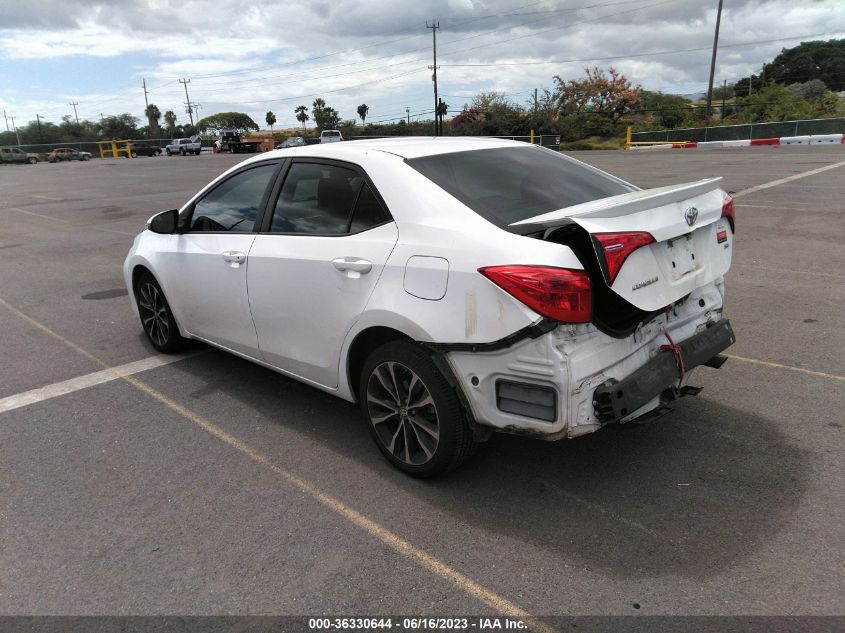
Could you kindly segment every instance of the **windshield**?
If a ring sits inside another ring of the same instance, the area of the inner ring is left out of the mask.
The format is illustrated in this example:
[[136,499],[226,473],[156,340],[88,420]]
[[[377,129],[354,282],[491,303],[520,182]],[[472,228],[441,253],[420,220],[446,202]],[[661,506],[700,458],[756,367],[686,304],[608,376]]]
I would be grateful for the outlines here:
[[492,223],[504,229],[512,223],[555,210],[602,198],[625,193],[635,190],[632,186],[558,153],[526,145],[526,147],[508,147],[441,154],[406,160],[408,164],[471,209]]

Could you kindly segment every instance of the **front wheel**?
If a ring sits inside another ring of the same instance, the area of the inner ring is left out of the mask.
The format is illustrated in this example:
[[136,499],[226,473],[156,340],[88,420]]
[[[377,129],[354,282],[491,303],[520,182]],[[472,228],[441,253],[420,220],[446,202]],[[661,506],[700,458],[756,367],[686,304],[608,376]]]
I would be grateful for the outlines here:
[[83,161],[87,161],[90,160],[91,157],[88,155],[84,155],[82,158]]
[[168,156],[172,156],[172,154],[171,150],[167,149],[166,151],[166,155]]
[[132,151],[131,153],[131,157],[133,158],[137,158],[138,156],[137,152],[136,151]]
[[377,348],[364,363],[359,389],[362,411],[369,430],[379,449],[392,464],[407,474],[423,478],[436,476],[457,468],[469,458],[474,450],[476,443],[457,395],[426,352],[416,344],[404,341],[394,341]]
[[180,154],[183,156],[187,155],[186,154],[186,152],[184,148],[180,150]]
[[37,163],[37,158],[32,157],[28,159],[28,163],[33,165]]
[[179,333],[178,327],[169,305],[157,281],[149,272],[144,272],[139,279],[135,292],[136,301],[143,328],[148,339],[155,349],[164,353],[173,353],[179,351],[186,340]]

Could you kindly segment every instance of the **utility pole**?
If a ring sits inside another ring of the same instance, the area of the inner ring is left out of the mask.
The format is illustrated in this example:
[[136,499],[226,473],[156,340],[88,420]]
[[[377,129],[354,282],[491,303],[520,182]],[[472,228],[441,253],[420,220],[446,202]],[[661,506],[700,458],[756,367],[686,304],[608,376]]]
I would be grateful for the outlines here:
[[712,95],[716,60],[720,25],[723,2],[723,0],[719,0],[718,5],[717,16],[714,37],[710,71],[707,97],[706,114],[707,119],[709,120],[711,115]]
[[76,106],[80,104],[77,102],[70,102],[69,105],[70,105],[74,108],[74,112],[77,125],[79,125],[79,122],[77,110]]
[[199,111],[202,107],[201,104],[195,102],[191,102],[190,106],[197,115],[197,121],[198,123],[200,119],[199,115]]
[[538,90],[536,87],[534,90],[534,112],[537,113],[538,109]]
[[148,108],[149,104],[148,99],[148,93],[145,82],[145,77],[142,81],[143,88],[145,100],[145,108]]
[[727,84],[727,80],[723,80],[723,86],[722,107],[721,118],[723,119],[725,118],[726,106],[726,96]]
[[436,31],[440,28],[439,21],[433,21],[430,26],[427,20],[426,24],[426,28],[431,28],[433,37],[433,65],[430,67],[433,71],[432,79],[434,86],[435,134],[438,137],[441,133],[440,118],[438,113],[439,109],[437,74],[436,47]]
[[6,109],[4,107],[3,112],[5,123],[7,133],[9,131],[8,118],[6,113]]
[[19,133],[15,123],[15,118],[14,116],[10,116],[10,117],[12,121],[14,132],[16,136],[17,144],[19,146],[21,145]]
[[189,79],[178,79],[179,83],[183,84],[185,89],[186,99],[187,112],[189,115],[191,124],[193,127],[193,112],[190,100],[188,94],[187,84],[192,80]]
[[410,124],[410,108],[408,107],[406,107],[407,123],[409,126]]
[[39,133],[39,142],[43,142],[42,127],[41,129],[40,116],[42,115],[36,114],[37,121]]

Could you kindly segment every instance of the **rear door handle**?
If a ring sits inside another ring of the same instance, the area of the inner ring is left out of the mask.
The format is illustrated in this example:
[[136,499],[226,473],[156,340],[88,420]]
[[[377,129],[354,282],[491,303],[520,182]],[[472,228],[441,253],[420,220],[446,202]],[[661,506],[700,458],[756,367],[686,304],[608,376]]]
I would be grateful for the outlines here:
[[240,264],[246,261],[246,254],[242,252],[238,251],[226,251],[221,254],[224,261],[233,264]]
[[351,272],[361,274],[365,274],[371,271],[372,267],[372,262],[362,259],[350,257],[338,258],[332,260],[332,263],[337,270],[344,272]]

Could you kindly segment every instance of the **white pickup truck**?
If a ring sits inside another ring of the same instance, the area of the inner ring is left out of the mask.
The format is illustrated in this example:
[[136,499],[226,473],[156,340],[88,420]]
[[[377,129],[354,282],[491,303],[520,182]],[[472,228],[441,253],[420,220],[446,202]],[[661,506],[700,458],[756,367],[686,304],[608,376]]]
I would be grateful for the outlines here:
[[169,157],[175,153],[179,153],[183,156],[187,154],[193,154],[200,155],[202,146],[198,136],[189,138],[173,139],[165,148],[166,153]]

